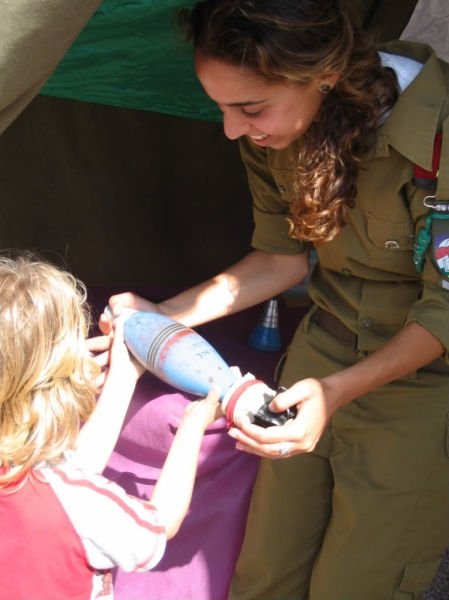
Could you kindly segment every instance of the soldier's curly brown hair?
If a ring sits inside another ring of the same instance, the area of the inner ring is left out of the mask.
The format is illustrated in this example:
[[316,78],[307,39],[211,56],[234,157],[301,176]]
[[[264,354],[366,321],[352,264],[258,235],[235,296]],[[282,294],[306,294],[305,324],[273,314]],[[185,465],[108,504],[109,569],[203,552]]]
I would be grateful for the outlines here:
[[325,73],[336,73],[340,75],[336,85],[323,101],[318,120],[311,125],[303,137],[297,162],[293,199],[290,209],[290,236],[317,244],[334,239],[345,223],[346,209],[354,205],[357,192],[357,181],[360,161],[372,142],[374,132],[396,101],[399,92],[395,74],[391,69],[382,67],[374,39],[362,28],[358,14],[348,0],[202,0],[189,9],[182,10],[178,17],[188,40],[192,42],[195,49],[204,56],[249,69],[269,82],[286,81],[304,84]]

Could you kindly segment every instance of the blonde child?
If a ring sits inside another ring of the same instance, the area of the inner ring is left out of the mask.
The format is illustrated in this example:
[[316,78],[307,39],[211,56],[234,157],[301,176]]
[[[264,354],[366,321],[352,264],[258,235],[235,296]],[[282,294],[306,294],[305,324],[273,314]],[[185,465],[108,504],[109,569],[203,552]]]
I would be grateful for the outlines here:
[[98,386],[101,376],[99,361],[90,353],[87,341],[89,317],[85,287],[69,273],[29,255],[0,258],[0,520],[2,531],[0,546],[0,600],[85,600],[93,598],[112,599],[111,568],[118,566],[127,571],[145,571],[155,566],[164,553],[166,541],[176,534],[190,503],[202,437],[208,425],[219,416],[218,393],[212,391],[206,399],[190,404],[184,415],[150,502],[129,496],[120,487],[101,476],[117,438],[141,369],[130,356],[123,341],[122,324],[119,319],[109,343],[108,369],[99,394]]

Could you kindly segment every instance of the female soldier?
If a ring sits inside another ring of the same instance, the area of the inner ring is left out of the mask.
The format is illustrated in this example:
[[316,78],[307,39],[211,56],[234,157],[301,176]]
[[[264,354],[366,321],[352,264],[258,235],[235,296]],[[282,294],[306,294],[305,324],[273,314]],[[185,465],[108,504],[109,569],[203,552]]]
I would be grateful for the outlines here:
[[[378,52],[344,0],[203,0],[184,15],[189,38],[194,42],[196,71],[203,88],[223,112],[225,135],[239,141],[254,201],[253,251],[232,267],[208,281],[156,305],[130,294],[115,295],[110,304],[157,310],[192,327],[253,305],[290,288],[306,275],[309,249],[315,247],[319,259],[308,286],[313,306],[299,326],[289,348],[280,383],[289,388],[272,400],[271,409],[279,411],[295,405],[298,416],[283,426],[264,429],[248,422],[230,430],[240,449],[264,456],[254,491],[246,535],[231,591],[232,599],[380,600],[418,597],[432,579],[449,536],[447,426],[449,406],[448,347],[449,270],[444,268],[449,230],[442,201],[431,210],[434,194],[419,186],[433,185],[431,169],[435,135],[447,127],[449,67],[438,60],[428,47],[399,42]],[[449,198],[442,175],[435,196]],[[435,248],[426,245],[432,236]]]

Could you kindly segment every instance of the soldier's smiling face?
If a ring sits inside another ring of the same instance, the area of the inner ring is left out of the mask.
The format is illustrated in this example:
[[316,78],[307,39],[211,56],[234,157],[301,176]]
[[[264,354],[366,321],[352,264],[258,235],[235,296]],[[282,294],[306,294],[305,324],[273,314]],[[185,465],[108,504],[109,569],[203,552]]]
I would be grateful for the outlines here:
[[222,112],[225,136],[233,140],[247,135],[258,146],[280,149],[285,148],[304,133],[317,116],[324,98],[320,90],[321,80],[316,79],[303,84],[286,80],[281,82],[269,82],[247,68],[231,65],[222,61],[205,57],[197,53],[195,59],[196,73],[206,93],[218,106]]

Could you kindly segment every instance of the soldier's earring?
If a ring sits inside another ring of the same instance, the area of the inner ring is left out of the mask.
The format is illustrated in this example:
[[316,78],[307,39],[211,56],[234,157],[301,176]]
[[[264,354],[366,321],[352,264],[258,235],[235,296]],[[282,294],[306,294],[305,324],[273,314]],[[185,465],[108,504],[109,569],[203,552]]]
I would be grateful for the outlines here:
[[330,84],[326,83],[322,83],[319,87],[319,91],[323,94],[327,94],[332,90],[332,86]]

